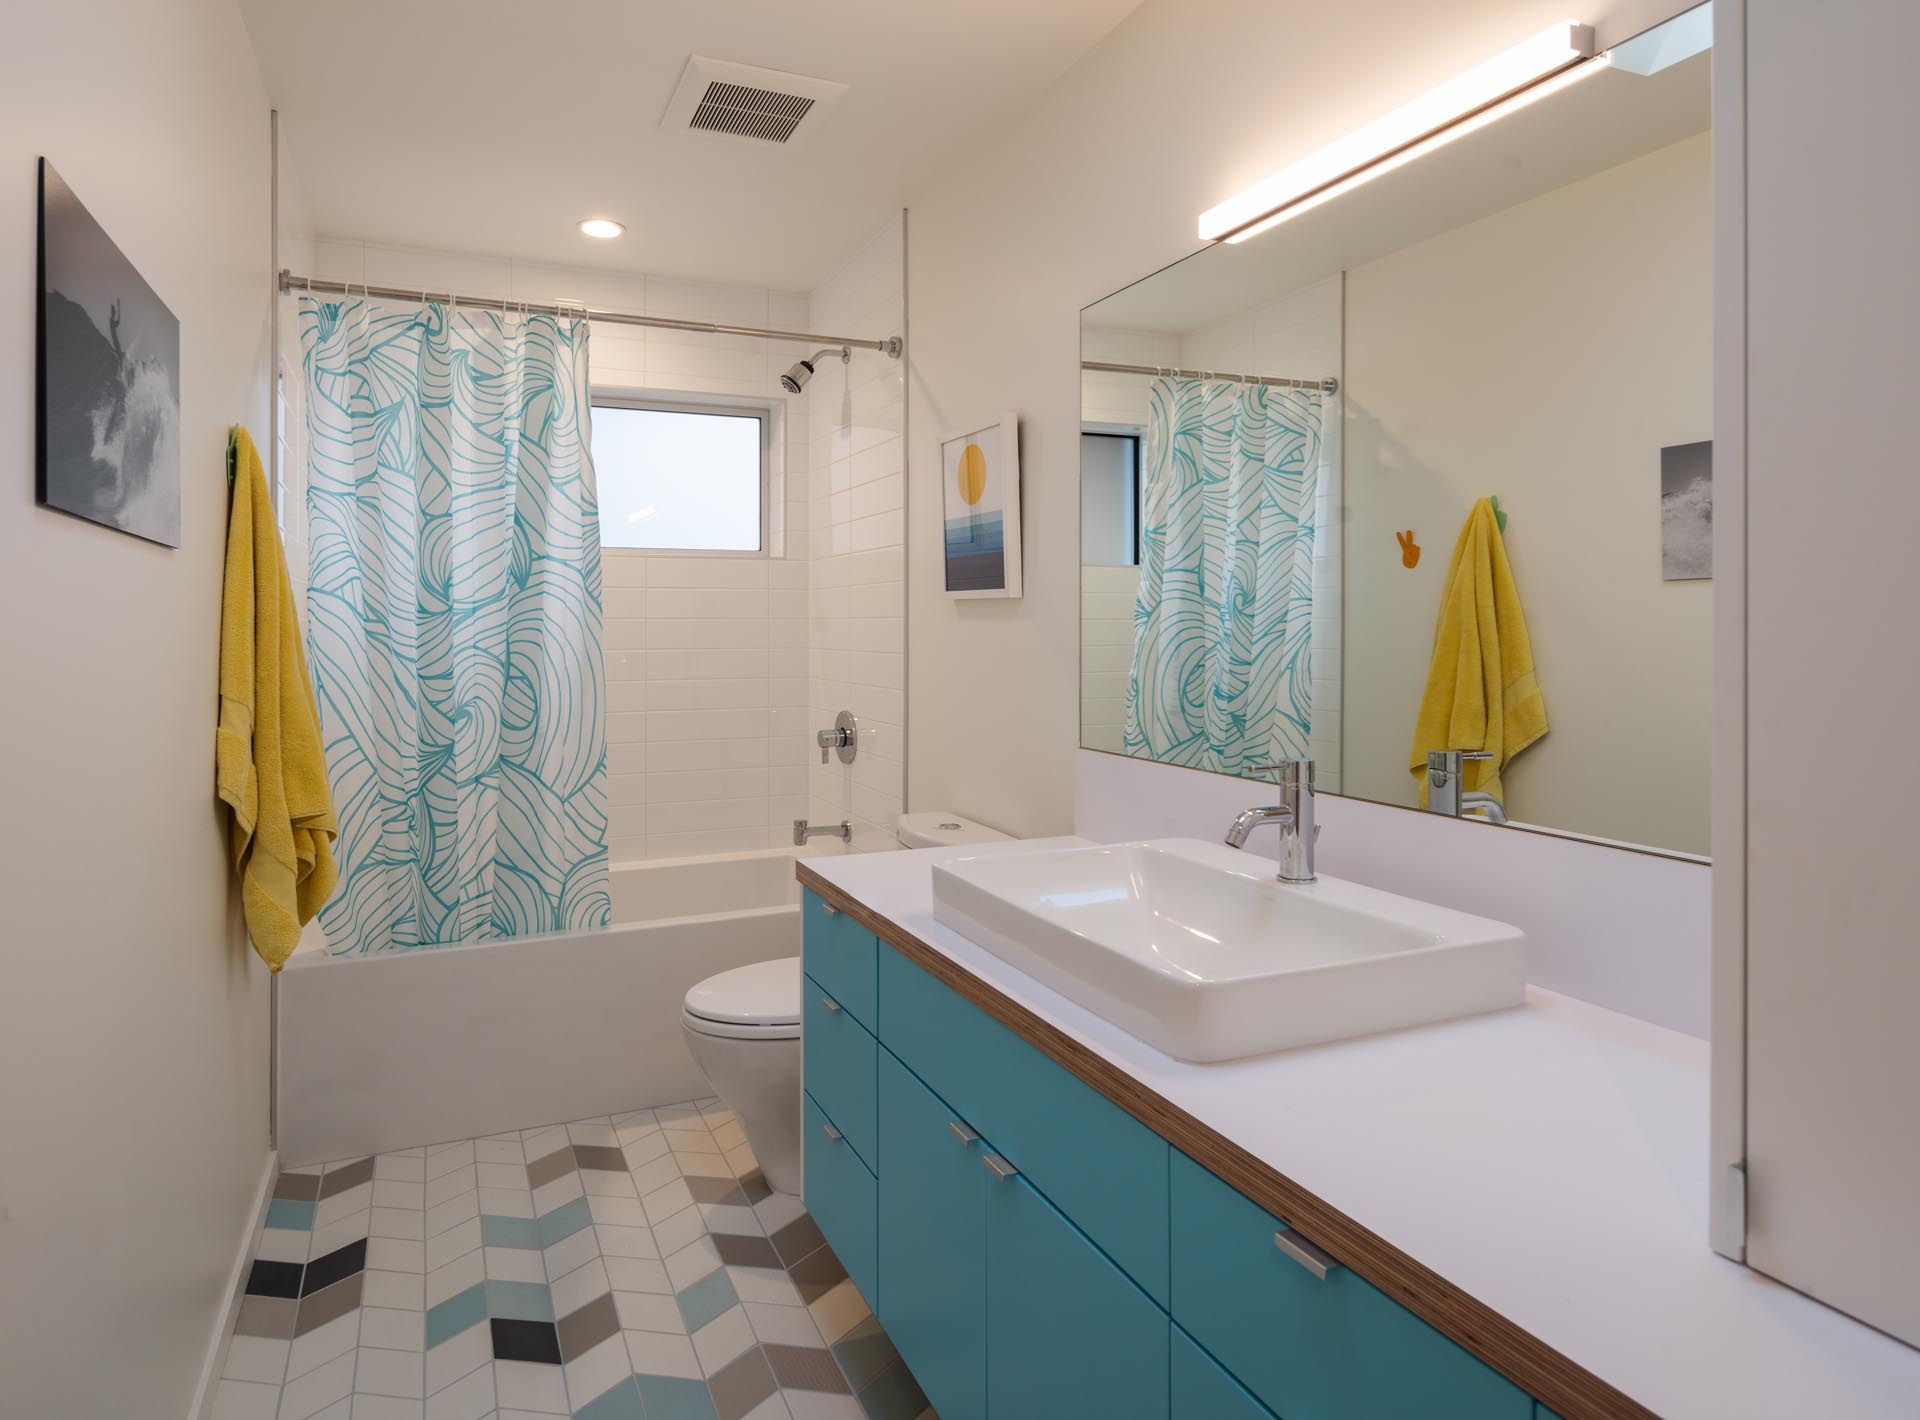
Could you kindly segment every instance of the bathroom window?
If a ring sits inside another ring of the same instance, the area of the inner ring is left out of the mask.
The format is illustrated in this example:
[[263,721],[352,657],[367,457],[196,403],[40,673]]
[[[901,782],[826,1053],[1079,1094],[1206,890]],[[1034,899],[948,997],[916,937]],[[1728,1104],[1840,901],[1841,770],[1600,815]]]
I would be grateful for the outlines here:
[[765,407],[743,404],[680,403],[596,395],[592,407],[592,452],[597,478],[603,548],[654,551],[754,554],[767,550],[767,509],[769,412]]
[[1082,437],[1082,563],[1088,566],[1132,566],[1138,564],[1141,491],[1141,436],[1135,433],[1086,430]]

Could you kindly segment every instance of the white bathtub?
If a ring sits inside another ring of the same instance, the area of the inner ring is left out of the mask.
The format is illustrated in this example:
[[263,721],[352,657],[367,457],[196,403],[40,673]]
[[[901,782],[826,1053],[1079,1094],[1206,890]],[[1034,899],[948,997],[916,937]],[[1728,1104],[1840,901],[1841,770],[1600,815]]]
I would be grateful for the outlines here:
[[278,978],[278,1137],[283,1163],[299,1165],[692,1099],[712,1092],[685,1050],[679,1022],[684,992],[715,971],[800,952],[799,892],[792,853],[777,850],[613,865],[610,871],[614,924],[607,929],[359,957],[299,952]]

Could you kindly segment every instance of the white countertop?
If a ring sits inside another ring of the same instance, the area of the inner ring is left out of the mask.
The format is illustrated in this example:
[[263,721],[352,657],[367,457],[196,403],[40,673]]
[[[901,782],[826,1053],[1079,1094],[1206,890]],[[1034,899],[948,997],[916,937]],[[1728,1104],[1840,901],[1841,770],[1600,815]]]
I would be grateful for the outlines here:
[[1531,1334],[1668,1420],[1845,1420],[1920,1416],[1920,1353],[1710,1251],[1707,1242],[1708,1049],[1705,1042],[1533,987],[1521,1009],[1223,1064],[1193,1065],[1157,1052],[933,921],[930,866],[945,858],[1082,845],[1060,838],[960,848],[808,859],[809,868]]

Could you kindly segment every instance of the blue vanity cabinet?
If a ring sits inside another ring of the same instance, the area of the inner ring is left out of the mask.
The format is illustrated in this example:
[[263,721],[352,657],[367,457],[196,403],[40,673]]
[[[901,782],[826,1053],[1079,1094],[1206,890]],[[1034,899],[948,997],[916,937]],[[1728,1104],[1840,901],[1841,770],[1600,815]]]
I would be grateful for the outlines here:
[[1070,1416],[1100,1417],[1104,1420],[1167,1420],[1169,1412],[1169,1319],[1164,1311],[1023,1177],[1016,1173],[987,1179],[987,1410],[993,1420],[1057,1420]]
[[1171,1396],[1171,1420],[1276,1420],[1272,1413],[1204,1351],[1177,1324],[1172,1327],[1170,1388]]
[[942,1420],[979,1420],[987,1414],[987,1286],[986,1193],[992,1180],[981,1163],[986,1149],[973,1130],[884,1048],[879,1053],[879,1113],[884,1187],[880,1192],[878,1218],[880,1289],[886,1301],[882,1325]]
[[874,1176],[811,1096],[803,1096],[803,1188],[805,1205],[829,1241],[854,1284],[872,1308],[879,1308],[876,1224],[878,1185]]
[[1030,1182],[1164,1308],[1168,1297],[1168,1143],[1106,1098],[890,947],[879,952],[880,1041],[1020,1168]]
[[804,1089],[870,1170],[877,1173],[876,1063],[877,1047],[874,1037],[815,980],[803,976],[802,1027]]
[[1323,1279],[1289,1257],[1274,1241],[1285,1225],[1178,1150],[1172,1158],[1172,1314],[1175,1321],[1278,1416],[1327,1420],[1367,1420],[1416,1415],[1425,1420],[1533,1420],[1533,1400],[1497,1373],[1349,1270],[1335,1265]]
[[876,979],[878,940],[870,931],[811,892],[803,893],[803,970],[869,1031],[876,1029],[877,1020]]

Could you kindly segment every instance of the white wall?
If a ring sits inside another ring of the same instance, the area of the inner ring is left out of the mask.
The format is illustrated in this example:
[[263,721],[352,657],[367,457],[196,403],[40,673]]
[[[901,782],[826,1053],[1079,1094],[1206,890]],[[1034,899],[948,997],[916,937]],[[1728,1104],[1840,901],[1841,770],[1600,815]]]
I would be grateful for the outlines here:
[[[187,1411],[268,1156],[266,971],[248,951],[227,864],[225,826],[211,789],[226,502],[224,459],[228,424],[241,421],[266,438],[270,269],[268,105],[240,17],[230,0],[97,1],[13,9],[0,70],[0,142],[5,154],[0,373],[7,489],[0,511],[0,649],[8,692],[0,701],[0,729],[11,749],[0,853],[9,914],[0,1024],[0,1410],[25,1417],[180,1416]],[[35,158],[46,155],[180,321],[182,392],[182,547],[172,551],[34,506]]]
[[[1418,801],[1408,758],[1452,546],[1475,499],[1497,493],[1510,519],[1505,541],[1526,616],[1552,731],[1515,760],[1504,779],[1512,819],[1699,855],[1708,851],[1713,583],[1661,580],[1660,448],[1712,437],[1711,135],[1701,134],[1352,269],[1346,283],[1348,569],[1345,670],[1348,789],[1365,798],[1411,806]],[[1402,568],[1395,531],[1413,527],[1424,552],[1416,569]]]
[[[1302,12],[1256,0],[1147,0],[1041,98],[927,184],[912,204],[907,285],[914,332],[908,348],[909,464],[919,488],[930,488],[939,432],[1008,408],[1021,412],[1026,595],[1018,601],[948,599],[939,584],[939,500],[915,497],[909,509],[910,778],[914,805],[951,808],[1026,835],[1070,827],[1077,716],[1078,521],[1079,311],[1083,306],[1195,250],[1194,221],[1200,210],[1564,16],[1552,0],[1485,0],[1470,7],[1373,0]],[[1672,0],[1608,0],[1586,13],[1607,45],[1671,14]]]
[[[591,332],[592,381],[596,390],[740,396],[782,408],[785,437],[776,447],[776,554],[767,557],[675,556],[609,548],[604,554],[605,652],[607,657],[610,853],[615,861],[764,848],[790,841],[791,820],[806,813],[809,730],[805,547],[796,533],[808,520],[809,399],[783,396],[777,376],[805,351],[785,343],[599,323]],[[810,302],[803,294],[409,249],[328,237],[316,243],[316,277],[548,303],[563,300],[657,315],[782,329],[807,328]]]
[[[894,825],[905,794],[905,403],[901,362],[876,352],[855,350],[849,363],[825,362],[808,388],[811,440],[806,542],[811,570],[807,752],[811,759],[805,815],[813,824],[853,823],[855,852],[897,848]],[[881,338],[902,333],[905,323],[903,220],[894,220],[877,233],[810,295],[812,330],[849,337]],[[855,763],[844,765],[835,754],[822,766],[811,734],[832,724],[840,709],[852,710],[861,728]]]

